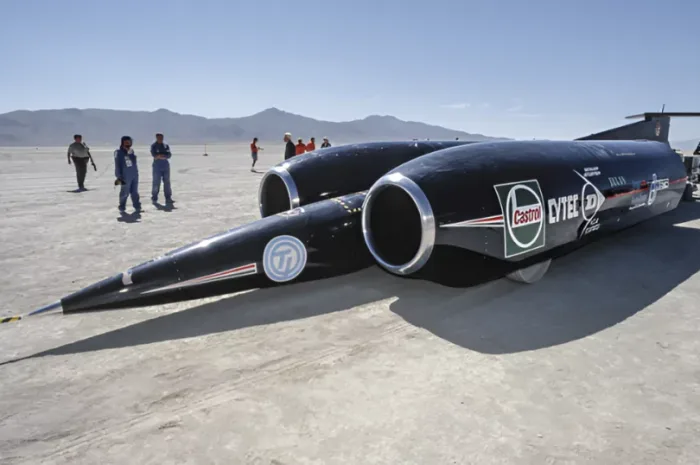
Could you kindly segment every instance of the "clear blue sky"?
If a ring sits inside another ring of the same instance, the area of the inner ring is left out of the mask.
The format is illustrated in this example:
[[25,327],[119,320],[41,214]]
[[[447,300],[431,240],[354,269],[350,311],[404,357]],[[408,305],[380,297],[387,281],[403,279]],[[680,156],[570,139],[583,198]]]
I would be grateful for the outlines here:
[[[696,0],[357,0],[349,1],[331,0],[0,0],[0,58],[0,113],[17,109],[78,107],[153,110],[159,108],[211,117],[244,116],[271,106],[321,119],[348,120],[375,114],[387,114],[485,134],[524,138],[572,138],[622,123],[622,116],[645,111],[658,111],[664,102],[668,111],[700,111],[700,1]],[[672,126],[672,140],[700,138],[700,120],[677,120]]]

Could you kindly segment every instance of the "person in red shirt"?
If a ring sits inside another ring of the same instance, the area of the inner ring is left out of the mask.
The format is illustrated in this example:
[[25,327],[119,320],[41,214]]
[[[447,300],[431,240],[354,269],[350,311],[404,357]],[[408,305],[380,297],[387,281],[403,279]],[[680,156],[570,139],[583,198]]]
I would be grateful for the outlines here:
[[299,137],[298,142],[295,147],[296,149],[296,155],[299,155],[305,153],[306,149],[306,146],[301,138],[300,139]]
[[315,138],[311,136],[310,141],[306,146],[306,152],[310,152],[315,150]]
[[258,151],[263,149],[257,146],[258,139],[259,138],[255,137],[250,145],[251,155],[253,161],[252,163],[251,172],[255,172],[254,168],[256,163],[258,159]]

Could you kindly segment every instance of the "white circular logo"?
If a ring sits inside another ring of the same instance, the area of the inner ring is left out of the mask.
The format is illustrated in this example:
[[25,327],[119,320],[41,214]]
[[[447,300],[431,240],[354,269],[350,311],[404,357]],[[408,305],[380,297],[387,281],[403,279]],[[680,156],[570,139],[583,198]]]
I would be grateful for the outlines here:
[[306,264],[307,258],[307,252],[305,246],[298,238],[287,235],[278,236],[269,241],[264,250],[263,257],[263,269],[268,278],[276,282],[284,282],[289,281],[297,277],[303,270]]
[[[543,228],[544,223],[543,216],[543,205],[537,193],[529,187],[523,184],[519,184],[512,187],[508,194],[506,204],[506,219],[505,223],[510,237],[517,246],[524,249],[531,247],[539,238]],[[525,191],[524,197],[528,203],[524,205],[518,205],[518,198],[516,195],[518,191]],[[516,230],[523,226],[532,226],[536,224],[536,229],[531,228],[523,228],[521,232]]]

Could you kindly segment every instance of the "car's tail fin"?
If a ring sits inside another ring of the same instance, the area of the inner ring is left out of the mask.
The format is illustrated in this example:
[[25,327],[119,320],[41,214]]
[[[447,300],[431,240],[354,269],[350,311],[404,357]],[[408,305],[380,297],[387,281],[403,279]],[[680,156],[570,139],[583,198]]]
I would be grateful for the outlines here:
[[659,141],[668,143],[669,137],[670,121],[671,117],[700,117],[700,112],[648,112],[646,113],[629,116],[625,119],[645,118],[643,120],[579,138],[575,140],[646,140]]

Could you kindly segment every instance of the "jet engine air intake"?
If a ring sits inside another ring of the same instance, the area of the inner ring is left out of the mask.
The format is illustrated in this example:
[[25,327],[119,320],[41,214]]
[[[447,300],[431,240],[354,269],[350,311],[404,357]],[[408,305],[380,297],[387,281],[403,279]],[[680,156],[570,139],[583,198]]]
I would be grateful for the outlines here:
[[275,167],[267,172],[263,177],[261,181],[258,194],[260,213],[263,218],[298,207],[300,203],[297,187],[292,177],[286,169],[286,164]]
[[415,273],[427,263],[435,244],[435,220],[431,206],[426,196],[415,182],[399,173],[391,173],[381,178],[370,188],[363,207],[362,218],[362,230],[366,245],[378,264],[390,272],[399,275],[407,275]]

